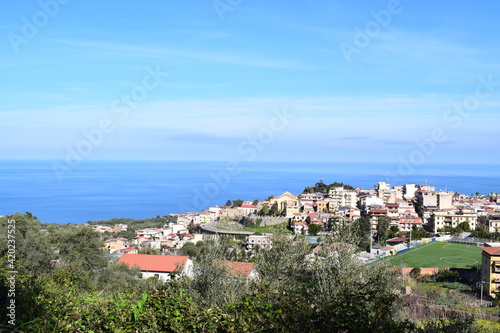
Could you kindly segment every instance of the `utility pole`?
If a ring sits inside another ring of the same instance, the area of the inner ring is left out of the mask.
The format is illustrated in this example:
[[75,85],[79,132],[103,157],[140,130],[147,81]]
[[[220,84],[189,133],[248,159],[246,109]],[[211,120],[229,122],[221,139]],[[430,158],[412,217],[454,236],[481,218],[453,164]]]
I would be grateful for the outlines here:
[[370,253],[371,255],[372,248],[373,236],[373,232],[372,227],[370,222]]
[[483,286],[485,282],[486,281],[481,281],[481,288],[480,303],[481,308],[483,305]]
[[409,247],[411,250],[411,236],[412,230],[410,227],[410,236]]

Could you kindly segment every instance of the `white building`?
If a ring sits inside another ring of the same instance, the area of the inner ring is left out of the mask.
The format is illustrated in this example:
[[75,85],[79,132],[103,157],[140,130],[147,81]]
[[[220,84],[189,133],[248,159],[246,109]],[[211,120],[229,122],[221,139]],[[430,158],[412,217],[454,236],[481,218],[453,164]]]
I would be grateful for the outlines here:
[[117,263],[122,263],[127,265],[130,267],[137,267],[141,270],[143,280],[152,277],[156,277],[161,281],[166,282],[178,276],[183,275],[190,277],[192,277],[193,271],[193,264],[188,256],[153,255],[139,254],[123,254]]
[[404,185],[404,198],[407,200],[412,199],[415,197],[415,193],[418,189],[418,187],[416,184],[412,183],[408,183]]

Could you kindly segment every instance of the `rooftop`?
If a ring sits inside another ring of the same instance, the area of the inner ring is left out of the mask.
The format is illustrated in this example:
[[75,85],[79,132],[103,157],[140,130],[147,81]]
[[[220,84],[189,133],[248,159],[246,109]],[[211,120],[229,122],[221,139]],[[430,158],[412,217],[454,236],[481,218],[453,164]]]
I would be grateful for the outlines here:
[[137,266],[142,271],[170,272],[174,272],[185,264],[189,258],[188,256],[181,256],[159,255],[135,254],[123,254],[121,258],[118,261],[118,263],[124,263],[131,267]]

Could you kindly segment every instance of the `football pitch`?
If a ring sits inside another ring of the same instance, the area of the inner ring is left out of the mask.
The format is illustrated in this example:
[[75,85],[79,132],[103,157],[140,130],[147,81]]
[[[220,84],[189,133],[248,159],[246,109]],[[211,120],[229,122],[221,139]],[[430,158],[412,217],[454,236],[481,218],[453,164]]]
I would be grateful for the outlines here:
[[431,242],[431,243],[419,246],[393,256],[386,257],[390,262],[391,266],[396,267],[421,267],[456,268],[470,268],[481,264],[481,248],[474,245],[469,245],[440,242]]

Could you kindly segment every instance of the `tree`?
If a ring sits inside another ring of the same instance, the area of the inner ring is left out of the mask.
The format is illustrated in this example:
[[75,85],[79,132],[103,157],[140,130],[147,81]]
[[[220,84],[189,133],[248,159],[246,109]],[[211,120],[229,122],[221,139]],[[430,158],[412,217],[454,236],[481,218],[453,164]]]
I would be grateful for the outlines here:
[[270,290],[276,290],[281,287],[292,291],[295,289],[291,281],[295,277],[300,276],[306,268],[304,261],[309,249],[309,244],[303,238],[294,243],[286,236],[282,234],[274,234],[271,248],[259,248],[256,252],[254,257],[259,276],[263,284],[269,286]]
[[420,278],[421,273],[421,269],[417,267],[416,267],[412,269],[409,274],[412,278],[417,279],[419,276]]
[[399,227],[395,225],[391,225],[389,229],[388,238],[391,238],[398,237],[399,233]]
[[322,226],[318,224],[312,223],[310,225],[309,223],[308,231],[310,235],[316,235],[323,230]]
[[345,184],[341,182],[335,182],[328,185],[327,185],[321,180],[318,182],[313,186],[309,186],[304,189],[303,193],[313,193],[317,192],[324,193],[328,193],[331,188],[336,187],[342,187],[348,190],[354,190],[354,187],[350,185]]
[[381,216],[378,220],[377,229],[377,235],[379,243],[381,243],[385,242],[388,237],[388,232],[390,225],[391,220],[389,217],[385,216]]
[[252,205],[257,205],[259,202],[258,198],[257,200],[256,198],[254,201],[253,199]]
[[270,210],[270,215],[277,216],[281,213],[280,211],[277,203],[273,204]]
[[459,224],[456,228],[457,232],[465,232],[470,231],[470,226],[468,222],[463,222]]
[[228,273],[228,266],[224,262],[230,259],[233,251],[228,251],[229,245],[229,239],[222,238],[218,241],[213,243],[206,251],[199,253],[197,257],[193,259],[193,277],[191,281],[185,281],[185,288],[192,292],[192,296],[198,304],[209,307],[219,307],[229,303],[234,302],[247,292],[249,286],[246,280],[235,278]]
[[369,247],[371,243],[372,233],[371,227],[371,223],[369,219],[365,217],[361,217],[354,221],[355,231],[356,229],[356,235],[359,240],[358,245],[362,250],[367,251],[369,250]]
[[50,234],[52,242],[59,253],[59,257],[65,264],[74,264],[86,270],[93,270],[106,267],[106,260],[104,256],[104,243],[101,239],[99,233],[86,226],[74,226],[76,227],[62,228]]
[[231,200],[227,200],[225,206],[232,206],[232,201]]
[[232,206],[232,208],[241,207],[243,203],[243,200],[239,199],[235,200],[234,199]]
[[182,254],[190,257],[193,258],[197,256],[199,251],[195,244],[191,242],[187,242],[182,246],[181,251]]
[[159,249],[151,248],[143,248],[138,250],[138,254],[158,255],[160,255],[160,253]]
[[[15,251],[15,265],[17,271],[37,274],[51,271],[52,267],[51,260],[55,259],[55,255],[50,243],[47,230],[42,230],[41,223],[28,211],[26,215],[18,213],[8,216],[0,217],[0,230],[3,230],[0,234],[0,258],[9,258],[8,253],[12,255],[12,251]],[[10,271],[13,269],[5,269],[5,271]]]
[[266,204],[267,205],[263,205],[260,211],[260,214],[263,215],[268,215],[270,213],[270,209],[268,205]]

